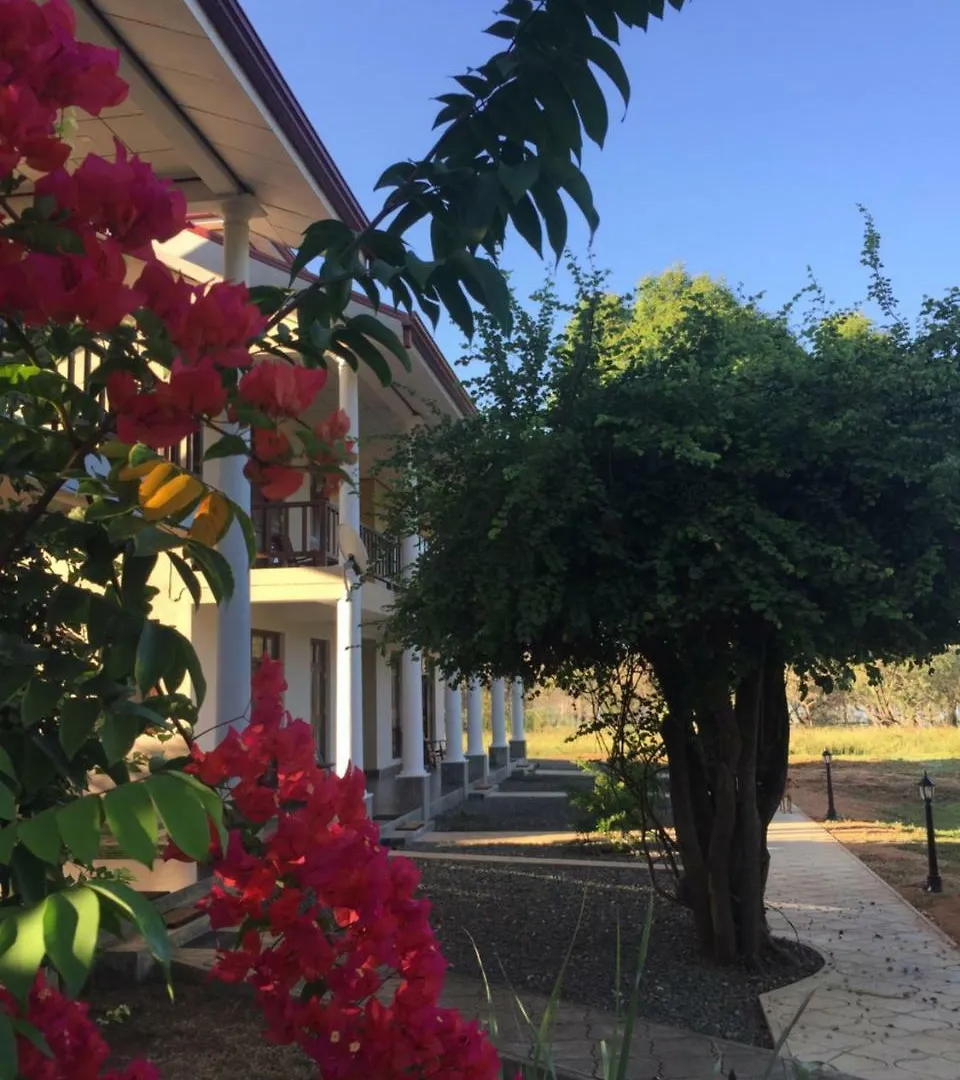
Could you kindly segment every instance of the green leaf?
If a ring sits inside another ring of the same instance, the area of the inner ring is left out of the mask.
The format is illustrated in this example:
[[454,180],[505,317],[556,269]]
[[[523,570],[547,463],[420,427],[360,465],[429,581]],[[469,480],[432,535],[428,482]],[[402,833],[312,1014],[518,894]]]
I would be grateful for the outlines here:
[[64,845],[80,863],[90,864],[99,856],[101,844],[102,812],[102,797],[95,795],[86,795],[68,803],[57,811],[57,823]]
[[155,861],[158,837],[157,817],[145,782],[131,782],[108,791],[103,797],[104,812],[107,823],[121,849],[149,869]]
[[72,760],[76,754],[92,735],[102,708],[100,700],[95,698],[71,698],[64,701],[61,707],[58,735],[61,746],[68,759]]
[[165,654],[163,627],[153,620],[145,620],[137,648],[135,667],[135,680],[141,694],[145,694],[158,685],[168,658]]
[[444,266],[437,269],[431,277],[431,284],[436,289],[441,301],[452,319],[468,339],[472,338],[474,331],[474,319],[472,311],[454,273],[448,267]]
[[509,333],[513,324],[511,294],[504,275],[492,261],[463,252],[457,262],[463,271],[462,278],[476,300],[487,309],[504,332]]
[[308,264],[332,248],[343,249],[354,239],[354,232],[343,222],[332,218],[312,223],[305,231],[303,241],[293,261],[290,271],[290,280],[293,281]]
[[21,819],[18,823],[18,840],[35,856],[47,864],[57,864],[60,858],[61,848],[61,840],[56,818],[57,809],[51,807],[32,817]]
[[84,985],[91,969],[95,953],[100,920],[100,904],[95,893],[82,886],[55,893],[47,898],[44,913],[44,942],[47,955],[63,979],[68,996],[76,997]]
[[529,158],[520,164],[513,166],[501,164],[498,169],[498,178],[514,203],[518,202],[526,193],[539,177],[540,171],[540,164],[538,158]]
[[134,713],[123,711],[108,714],[101,729],[100,736],[108,765],[112,765],[123,761],[132,748],[144,725],[143,719]]
[[260,310],[261,314],[269,316],[275,314],[283,305],[287,297],[287,290],[274,286],[259,285],[249,287],[249,299]]
[[590,229],[591,238],[599,225],[599,216],[594,205],[592,193],[588,182],[583,174],[576,166],[569,162],[564,162],[558,176],[560,185],[574,201],[581,211]]
[[0,865],[9,865],[15,847],[17,842],[18,834],[17,824],[16,823],[0,828]]
[[631,89],[628,76],[621,60],[615,49],[606,41],[601,38],[593,36],[585,44],[585,50],[589,59],[607,75],[620,93],[625,107],[629,105]]
[[32,675],[32,668],[12,666],[0,673],[0,705],[6,704],[19,691],[27,684]]
[[15,1032],[27,1040],[41,1052],[45,1057],[52,1058],[53,1054],[47,1041],[38,1029],[33,1025],[27,1021],[20,1019],[13,1019],[12,1024]]
[[171,955],[171,946],[164,921],[151,903],[126,885],[113,881],[89,881],[88,887],[117,907],[133,922],[154,956],[169,978]]
[[210,588],[215,602],[219,605],[226,598],[232,595],[234,587],[234,579],[230,565],[221,553],[196,541],[186,541],[185,548],[190,557],[200,568]]
[[202,589],[199,579],[187,562],[177,553],[168,550],[167,555],[171,563],[177,571],[193,601],[195,609],[199,609],[202,599]]
[[609,117],[606,102],[602,91],[596,79],[587,65],[571,66],[564,69],[563,76],[564,83],[574,99],[583,127],[589,138],[599,146],[603,147],[609,124]]
[[21,704],[21,715],[23,723],[28,727],[32,727],[42,720],[50,717],[62,692],[62,688],[35,677],[30,683]]
[[533,186],[531,193],[546,226],[548,239],[558,261],[562,256],[566,246],[567,234],[567,215],[561,198],[553,186],[541,180]]
[[509,215],[520,236],[542,257],[542,229],[540,219],[535,206],[530,196],[526,194],[510,209]]
[[15,780],[17,779],[17,772],[7,751],[0,745],[0,773],[9,777]]
[[379,351],[363,334],[356,332],[349,326],[342,326],[334,333],[330,350],[344,359],[356,369],[358,357],[374,372],[383,387],[391,385],[393,380],[392,372],[388,361]]
[[20,1001],[25,1000],[32,986],[45,952],[43,928],[45,899],[25,910],[20,910],[6,916],[0,924],[0,983]]
[[149,777],[143,782],[174,843],[186,854],[199,862],[205,861],[209,853],[210,841],[209,819],[206,808],[193,788],[179,779],[176,773],[162,773]]
[[250,451],[249,443],[242,436],[234,434],[227,434],[220,437],[205,450],[204,461],[210,461],[220,458],[239,456],[246,456]]
[[410,359],[399,337],[391,330],[376,318],[366,314],[360,314],[351,318],[348,325],[352,328],[357,330],[381,344],[396,357],[407,371],[411,371],[411,364]]
[[[139,557],[151,557],[183,544],[183,537],[174,531],[154,525],[149,525],[137,531],[134,538],[133,555]],[[127,590],[127,583],[124,579],[124,589]]]
[[498,20],[486,29],[484,33],[506,40],[512,41],[516,34],[519,23],[509,20]]
[[17,815],[17,803],[14,793],[2,782],[0,782],[0,819],[8,821],[12,821],[16,819]]
[[0,1080],[16,1080],[17,1072],[17,1058],[16,1035],[14,1027],[10,1017],[5,1013],[0,1013]]

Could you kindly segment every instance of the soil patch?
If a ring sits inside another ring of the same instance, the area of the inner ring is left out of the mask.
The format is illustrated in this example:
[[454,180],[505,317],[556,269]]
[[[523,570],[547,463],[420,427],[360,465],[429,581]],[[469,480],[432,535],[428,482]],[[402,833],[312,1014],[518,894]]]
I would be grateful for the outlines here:
[[135,986],[128,977],[101,971],[87,996],[91,1006],[91,1016],[103,1025],[103,1035],[113,1051],[112,1066],[119,1067],[140,1056],[150,1059],[158,1068],[163,1080],[223,1080],[229,1076],[238,1080],[317,1080],[316,1066],[298,1048],[278,1046],[265,1041],[261,1015],[249,996],[215,982],[195,984],[181,978],[175,982],[176,998],[171,1002],[162,983],[152,981]]
[[923,825],[923,807],[916,788],[924,767],[923,763],[896,761],[873,761],[835,756],[832,763],[836,807],[842,821],[825,822],[826,802],[824,766],[816,761],[791,764],[789,790],[795,805],[821,823],[866,864],[941,927],[951,937],[960,944],[960,770],[956,761],[929,762],[930,774],[937,784],[934,806],[938,854],[944,890],[939,895],[924,892],[927,870],[926,836]]
[[[522,996],[524,990],[550,994],[569,950],[570,960],[562,990],[563,999],[611,1011],[616,1006],[618,925],[623,992],[635,971],[651,892],[645,873],[638,868],[536,866],[530,863],[507,867],[431,860],[420,862],[424,891],[433,903],[435,921],[445,954],[455,971],[474,978],[480,975],[477,951],[490,982],[508,983]],[[641,1016],[647,1020],[688,1028],[707,1035],[763,1046],[771,1045],[757,995],[811,974],[823,964],[820,956],[806,947],[789,946],[796,963],[759,974],[704,965],[697,952],[692,921],[687,911],[667,901],[655,900],[650,948],[642,979]]]

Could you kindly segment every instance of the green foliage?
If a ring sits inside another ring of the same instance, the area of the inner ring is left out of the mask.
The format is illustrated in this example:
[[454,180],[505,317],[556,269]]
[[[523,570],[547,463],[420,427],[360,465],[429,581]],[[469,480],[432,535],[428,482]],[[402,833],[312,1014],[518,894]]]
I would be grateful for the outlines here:
[[[398,598],[394,627],[464,672],[507,674],[522,670],[535,678],[616,656],[622,640],[644,648],[668,637],[709,661],[721,652],[731,664],[749,663],[756,626],[772,627],[785,657],[824,681],[854,663],[934,656],[955,639],[960,600],[956,547],[960,486],[957,466],[960,372],[944,334],[957,322],[956,304],[928,303],[918,332],[906,340],[844,317],[828,317],[800,334],[717,283],[675,272],[641,283],[632,315],[591,342],[586,328],[566,340],[547,339],[530,319],[509,338],[488,334],[485,349],[498,384],[484,413],[459,425],[413,435],[403,450],[418,483],[397,490],[394,503],[431,538],[410,587]],[[579,304],[596,309],[602,297],[582,293]],[[524,397],[523,386],[539,385],[536,398]],[[429,460],[444,462],[429,477]]]
[[[169,942],[153,908],[123,882],[91,867],[106,829],[124,854],[148,866],[156,856],[162,829],[188,855],[205,858],[211,825],[222,830],[222,805],[209,792],[169,763],[136,780],[135,744],[142,735],[189,740],[206,687],[196,652],[186,637],[152,617],[157,567],[174,570],[196,605],[206,584],[217,604],[232,594],[233,576],[222,554],[184,533],[207,488],[193,479],[157,510],[140,502],[142,476],[160,459],[146,447],[119,444],[104,396],[109,376],[126,371],[146,386],[173,366],[177,353],[157,315],[144,310],[106,336],[80,325],[29,327],[6,321],[0,344],[0,981],[22,994],[45,956],[75,991],[90,970],[98,929],[105,919],[123,917],[134,923],[162,965],[169,962]],[[615,49],[621,28],[641,26],[663,15],[664,3],[651,0],[509,0],[487,33],[498,43],[490,61],[457,77],[458,92],[440,96],[436,142],[424,157],[388,167],[379,185],[389,193],[371,222],[320,221],[307,229],[286,289],[256,288],[251,295],[270,321],[258,350],[324,367],[330,356],[370,368],[385,385],[395,364],[410,366],[402,341],[374,316],[347,311],[357,287],[377,309],[383,296],[436,322],[442,308],[469,334],[476,320],[510,331],[514,308],[497,260],[511,227],[539,252],[544,234],[559,259],[564,247],[571,203],[595,229],[598,218],[580,162],[584,138],[603,143],[610,117],[601,78],[627,103],[630,84]],[[3,228],[37,250],[65,249],[77,238],[45,213],[29,211]],[[227,505],[222,528],[239,523],[254,559],[252,525],[239,506]],[[429,226],[430,258],[418,257],[406,238],[418,222]],[[231,435],[207,448],[206,460],[246,451],[243,440]],[[308,265],[318,268],[312,284],[294,290],[293,279]],[[90,358],[85,386],[74,383],[76,357]],[[91,777],[110,781],[104,794],[90,794]],[[79,867],[79,881],[65,876],[66,863]],[[0,1040],[10,1041],[10,1027],[0,1025]]]

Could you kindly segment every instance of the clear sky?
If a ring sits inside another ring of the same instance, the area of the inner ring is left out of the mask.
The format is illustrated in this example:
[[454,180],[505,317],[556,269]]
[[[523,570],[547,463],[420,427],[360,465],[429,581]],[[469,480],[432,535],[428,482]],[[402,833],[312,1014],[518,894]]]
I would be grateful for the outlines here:
[[[777,307],[803,285],[808,264],[837,304],[854,304],[864,295],[866,278],[858,263],[862,228],[855,204],[867,204],[883,236],[884,257],[906,314],[914,316],[922,296],[960,283],[960,69],[960,0],[689,0],[681,14],[669,9],[665,22],[625,35],[622,54],[633,85],[633,100],[624,120],[613,124],[604,151],[586,153],[584,164],[602,220],[593,245],[598,266],[612,270],[611,286],[626,292],[643,276],[680,262],[767,295],[769,307]],[[369,211],[380,205],[372,186],[385,165],[428,148],[436,105],[430,98],[452,87],[448,77],[488,58],[495,41],[482,35],[496,4],[486,0],[242,0],[251,19],[360,200]],[[503,258],[522,294],[539,285],[546,268],[512,236]],[[442,325],[436,336],[452,360],[459,353],[459,333]],[[586,253],[586,229],[571,232],[571,249]]]

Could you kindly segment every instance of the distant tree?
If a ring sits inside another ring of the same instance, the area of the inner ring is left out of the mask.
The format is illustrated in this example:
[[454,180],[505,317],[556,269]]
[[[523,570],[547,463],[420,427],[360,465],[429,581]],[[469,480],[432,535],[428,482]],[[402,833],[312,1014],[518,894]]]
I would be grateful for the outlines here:
[[869,220],[864,258],[872,271],[871,295],[889,313],[890,326],[878,329],[854,313],[822,315],[799,331],[717,282],[676,271],[643,282],[631,306],[604,296],[597,279],[583,279],[568,331],[555,339],[543,329],[557,315],[555,298],[546,297],[547,318],[520,317],[512,337],[484,332],[484,358],[493,361],[480,391],[486,408],[474,420],[412,435],[400,452],[416,482],[396,491],[397,524],[424,532],[430,543],[397,603],[391,631],[399,640],[428,648],[449,672],[557,678],[562,685],[636,654],[648,662],[667,710],[662,726],[684,887],[705,950],[721,962],[760,962],[771,948],[762,903],[768,866],[767,829],[785,788],[789,727],[784,671],[791,665],[825,686],[853,665],[930,658],[956,639],[960,608],[960,292],[927,304],[915,333],[896,317],[876,253],[876,235]]

